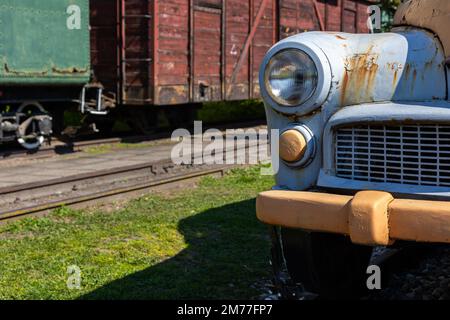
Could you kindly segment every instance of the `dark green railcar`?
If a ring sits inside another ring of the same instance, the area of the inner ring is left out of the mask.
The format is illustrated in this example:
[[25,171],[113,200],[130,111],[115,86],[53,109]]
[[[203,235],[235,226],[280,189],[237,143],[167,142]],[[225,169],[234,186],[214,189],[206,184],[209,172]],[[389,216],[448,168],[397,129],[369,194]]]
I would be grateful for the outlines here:
[[[79,100],[84,88],[91,80],[89,13],[89,0],[2,0],[0,4],[0,106],[2,110],[0,117],[0,142],[16,140],[28,149],[38,148],[46,136],[50,137],[55,116],[62,115],[64,108],[61,104]],[[52,117],[47,112],[52,110]]]
[[2,0],[0,6],[0,85],[44,85],[67,84],[82,85],[89,82],[90,74],[89,16],[89,0]]

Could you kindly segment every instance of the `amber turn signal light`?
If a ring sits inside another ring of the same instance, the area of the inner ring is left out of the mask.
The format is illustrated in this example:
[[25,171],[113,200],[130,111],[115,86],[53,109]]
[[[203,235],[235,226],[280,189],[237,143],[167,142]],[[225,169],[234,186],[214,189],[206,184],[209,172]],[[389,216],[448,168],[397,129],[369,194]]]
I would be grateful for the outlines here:
[[305,138],[302,133],[294,129],[285,131],[280,137],[279,144],[279,151],[281,159],[287,162],[297,162],[301,160],[305,154],[307,147],[307,142]]

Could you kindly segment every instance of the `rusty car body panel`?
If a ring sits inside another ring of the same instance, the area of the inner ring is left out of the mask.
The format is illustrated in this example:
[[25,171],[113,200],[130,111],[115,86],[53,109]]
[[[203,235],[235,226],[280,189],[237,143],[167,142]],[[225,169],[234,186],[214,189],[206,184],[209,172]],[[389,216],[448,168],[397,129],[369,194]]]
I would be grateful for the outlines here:
[[[325,54],[326,58],[322,58],[322,63],[331,75],[331,82],[327,88],[324,101],[315,100],[311,111],[305,114],[306,106],[295,108],[281,108],[273,103],[262,90],[262,95],[265,102],[269,128],[282,129],[297,121],[311,128],[319,145],[323,145],[323,133],[330,118],[348,106],[364,104],[365,108],[376,110],[380,104],[392,101],[408,102],[415,104],[425,101],[445,101],[447,94],[447,83],[444,51],[439,41],[435,41],[435,35],[425,30],[408,27],[398,27],[393,33],[374,34],[370,35],[341,33],[317,32],[304,33],[282,40],[269,51],[263,64],[270,58],[271,54],[283,48],[300,45]],[[303,190],[316,186],[319,173],[323,165],[323,153],[319,153],[309,167],[294,169],[282,162],[280,164],[279,173],[276,177],[277,185],[294,190]]]
[[[280,159],[278,154],[272,154],[273,160],[279,163],[275,188],[286,202],[285,206],[276,205],[270,213],[263,207],[270,201],[278,201],[276,192],[264,194],[258,200],[259,205],[258,214],[267,224],[271,221],[290,221],[291,225],[282,225],[287,227],[308,229],[307,224],[317,218],[319,226],[326,222],[328,213],[313,217],[298,211],[306,205],[309,209],[314,197],[306,193],[320,191],[323,195],[324,206],[314,199],[316,205],[313,209],[320,213],[326,210],[326,195],[350,195],[368,191],[390,193],[399,203],[405,199],[450,201],[450,166],[446,167],[450,154],[450,112],[449,92],[448,33],[450,6],[448,1],[433,0],[429,1],[411,0],[402,6],[396,16],[396,25],[391,32],[365,35],[336,32],[312,32],[295,35],[281,41],[271,48],[264,59],[260,72],[261,91],[265,103],[269,128],[282,131],[295,126],[305,126],[312,132],[320,151],[304,166],[295,166]],[[269,61],[279,52],[288,49],[303,50],[315,62],[318,72],[318,83],[315,93],[310,100],[296,106],[281,106],[271,99],[265,86],[264,70]],[[383,217],[374,213],[373,206],[358,206],[357,214],[364,230],[373,230],[379,221],[368,217]],[[430,233],[434,223],[423,227],[423,233],[415,239],[400,238],[406,240],[436,241]],[[427,215],[420,201],[408,207],[419,215]],[[437,241],[448,242],[450,237],[446,235],[450,223],[446,217],[442,229],[444,235]],[[294,193],[298,192],[299,206],[286,200],[291,194],[295,198]],[[447,217],[450,213],[440,201],[438,213]],[[355,243],[368,244],[358,236],[353,239]],[[294,214],[287,220],[283,220],[284,211],[290,211],[286,215]],[[412,228],[411,222],[405,222],[406,228]],[[336,229],[331,232],[343,233]],[[382,244],[374,240],[372,244]]]

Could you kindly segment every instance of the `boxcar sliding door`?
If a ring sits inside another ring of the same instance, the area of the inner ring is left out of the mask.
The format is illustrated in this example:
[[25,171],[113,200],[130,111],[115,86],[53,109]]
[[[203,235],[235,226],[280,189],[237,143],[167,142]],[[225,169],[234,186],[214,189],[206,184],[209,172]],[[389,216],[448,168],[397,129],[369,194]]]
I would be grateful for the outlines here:
[[121,71],[120,86],[121,86],[120,95],[122,102],[126,104],[148,104],[152,103],[153,91],[153,83],[151,75],[153,74],[153,61],[152,56],[153,40],[153,0],[119,0],[120,51],[120,67]]
[[209,101],[218,101],[223,99],[222,96],[222,37],[223,33],[222,14],[222,0],[216,0],[208,1],[194,0],[191,9],[191,16],[192,18],[190,31],[191,53],[191,97],[194,102]]
[[101,83],[105,88],[105,92],[116,96],[118,104],[144,105],[153,103],[153,58],[152,54],[154,45],[153,32],[153,20],[154,0],[90,0],[91,14],[90,20],[91,30],[91,57],[95,80]]

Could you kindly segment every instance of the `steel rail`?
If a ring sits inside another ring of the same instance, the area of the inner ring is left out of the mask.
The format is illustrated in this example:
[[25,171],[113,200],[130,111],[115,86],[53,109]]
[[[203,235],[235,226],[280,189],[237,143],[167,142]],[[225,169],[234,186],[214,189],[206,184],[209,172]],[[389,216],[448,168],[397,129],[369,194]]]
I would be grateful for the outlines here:
[[117,168],[100,170],[92,172],[84,173],[77,174],[65,177],[34,182],[0,188],[0,196],[12,193],[40,188],[47,187],[90,179],[130,172],[133,171],[151,168],[156,165],[159,165],[169,163],[167,160],[163,160],[155,162],[139,164],[135,165],[125,166]]
[[150,189],[167,184],[193,179],[215,174],[219,174],[223,175],[227,170],[231,169],[230,166],[226,166],[218,168],[191,173],[178,175],[168,178],[142,183],[126,187],[121,187],[110,190],[101,191],[88,195],[74,197],[39,205],[16,209],[0,213],[0,221],[5,221],[13,218],[42,213],[65,206],[70,206],[97,200],[102,199],[106,199],[115,196],[129,193],[147,189]]

